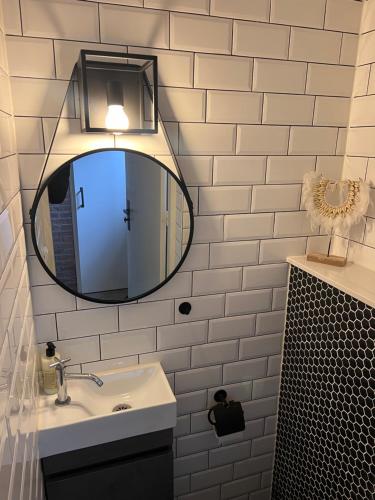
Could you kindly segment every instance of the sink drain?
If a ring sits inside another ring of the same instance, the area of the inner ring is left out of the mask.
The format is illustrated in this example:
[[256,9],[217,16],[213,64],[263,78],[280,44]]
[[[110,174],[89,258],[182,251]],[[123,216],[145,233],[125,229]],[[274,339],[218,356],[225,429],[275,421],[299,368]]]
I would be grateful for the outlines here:
[[129,409],[131,408],[131,406],[125,403],[120,403],[113,408],[112,412],[117,412]]

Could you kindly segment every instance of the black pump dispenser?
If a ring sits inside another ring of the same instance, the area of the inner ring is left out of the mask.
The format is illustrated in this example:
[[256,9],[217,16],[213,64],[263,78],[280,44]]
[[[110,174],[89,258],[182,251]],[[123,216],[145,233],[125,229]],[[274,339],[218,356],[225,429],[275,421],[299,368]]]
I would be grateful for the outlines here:
[[46,355],[48,357],[55,357],[56,347],[53,342],[47,342]]

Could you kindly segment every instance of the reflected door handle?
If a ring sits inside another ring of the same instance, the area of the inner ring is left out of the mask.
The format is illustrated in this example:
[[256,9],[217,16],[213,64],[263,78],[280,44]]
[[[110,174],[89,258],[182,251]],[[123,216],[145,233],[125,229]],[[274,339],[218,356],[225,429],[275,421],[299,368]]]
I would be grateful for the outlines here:
[[123,210],[124,215],[125,213],[124,222],[127,223],[127,228],[129,232],[131,228],[130,221],[131,223],[130,214],[130,202],[131,201],[127,200],[127,208]]
[[84,196],[83,187],[80,187],[80,188],[77,194],[76,193],[77,197],[79,194],[81,198],[81,204],[77,206],[77,209],[82,208],[84,208],[85,204],[84,203]]

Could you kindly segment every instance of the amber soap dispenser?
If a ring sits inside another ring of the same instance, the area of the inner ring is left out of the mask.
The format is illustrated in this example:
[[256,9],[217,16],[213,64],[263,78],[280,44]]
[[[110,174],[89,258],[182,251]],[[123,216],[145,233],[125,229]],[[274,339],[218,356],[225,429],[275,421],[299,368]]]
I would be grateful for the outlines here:
[[50,368],[50,365],[55,362],[55,358],[59,358],[59,355],[56,351],[56,347],[53,342],[47,342],[47,347],[45,353],[41,355],[41,365],[43,390],[47,395],[56,394],[57,392],[56,372],[55,368]]

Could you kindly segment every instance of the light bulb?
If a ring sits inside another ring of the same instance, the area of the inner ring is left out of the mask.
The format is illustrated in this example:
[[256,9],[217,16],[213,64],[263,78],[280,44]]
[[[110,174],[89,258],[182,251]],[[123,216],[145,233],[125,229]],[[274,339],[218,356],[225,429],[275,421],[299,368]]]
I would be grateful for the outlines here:
[[105,120],[105,127],[109,130],[119,132],[129,129],[129,119],[124,109],[124,106],[117,104],[112,104],[108,105],[108,109]]

